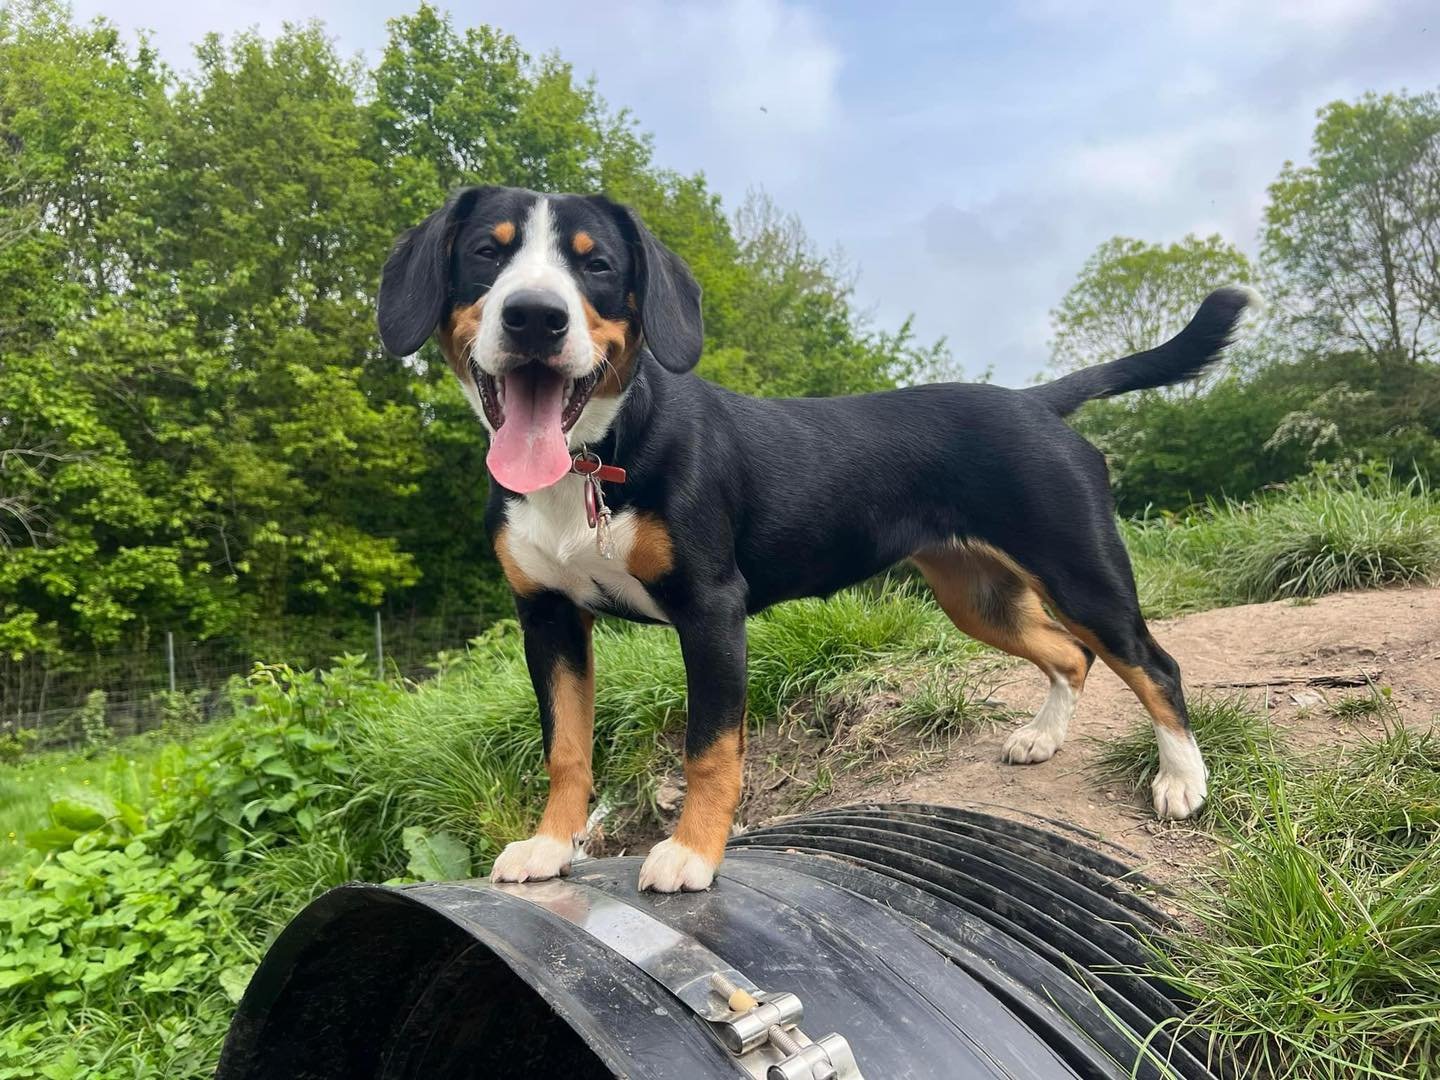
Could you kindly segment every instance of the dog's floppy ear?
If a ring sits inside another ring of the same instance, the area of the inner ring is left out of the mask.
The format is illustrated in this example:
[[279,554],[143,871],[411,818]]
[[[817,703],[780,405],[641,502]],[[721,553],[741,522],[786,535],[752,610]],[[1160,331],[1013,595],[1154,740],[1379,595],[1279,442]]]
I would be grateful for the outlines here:
[[692,370],[700,360],[703,344],[703,327],[700,286],[683,260],[659,241],[630,209],[616,205],[616,209],[625,223],[636,260],[636,302],[641,329],[649,349],[667,370],[678,373]]
[[456,193],[421,223],[402,234],[396,242],[383,268],[378,301],[378,322],[381,338],[387,350],[398,356],[407,356],[419,350],[440,323],[449,290],[449,263],[452,243],[460,225],[482,195],[496,189],[470,186]]

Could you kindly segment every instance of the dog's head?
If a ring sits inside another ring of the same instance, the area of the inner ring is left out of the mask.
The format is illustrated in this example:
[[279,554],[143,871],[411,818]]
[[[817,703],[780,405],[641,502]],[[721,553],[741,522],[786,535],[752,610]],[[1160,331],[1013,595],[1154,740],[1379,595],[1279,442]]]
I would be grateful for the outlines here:
[[659,242],[630,210],[599,196],[543,195],[521,189],[476,187],[464,189],[398,240],[384,267],[379,296],[378,326],[386,348],[398,355],[414,354],[433,333],[492,437],[487,463],[499,483],[523,494],[553,484],[569,470],[571,447],[600,439],[609,428],[644,348],[670,372],[688,372],[700,359],[703,337],[699,286],[681,259]]

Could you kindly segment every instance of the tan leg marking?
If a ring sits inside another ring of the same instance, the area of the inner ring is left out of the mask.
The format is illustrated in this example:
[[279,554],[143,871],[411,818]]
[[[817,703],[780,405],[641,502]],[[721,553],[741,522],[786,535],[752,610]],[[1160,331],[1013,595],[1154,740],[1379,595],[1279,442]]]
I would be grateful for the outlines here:
[[495,535],[494,546],[495,554],[510,587],[515,594],[528,597],[540,592],[542,587],[521,569],[509,549],[508,540],[508,526],[501,526]]
[[741,795],[744,747],[743,720],[740,727],[721,733],[703,753],[685,759],[687,790],[681,817],[673,839],[716,865],[721,861]]
[[1184,819],[1192,816],[1203,806],[1208,794],[1208,770],[1193,733],[1163,690],[1144,669],[1121,661],[1103,648],[1095,634],[1083,625],[1067,620],[1067,625],[1076,636],[1087,643],[1132,690],[1152,719],[1159,752],[1159,767],[1152,781],[1152,802],[1158,816],[1163,819]]
[[584,672],[576,672],[562,661],[555,664],[548,687],[552,735],[545,763],[550,780],[546,806],[535,834],[527,839],[510,843],[496,859],[492,871],[492,880],[514,882],[549,879],[566,873],[575,855],[577,839],[584,833],[593,786],[592,763],[594,694],[593,659],[588,636],[594,621],[586,612],[580,616],[587,636]]
[[983,545],[921,552],[914,557],[943,610],[963,633],[1036,664],[1048,677],[1062,676],[1077,694],[1083,688],[1087,669],[1086,659],[1076,639],[1045,612],[1041,598],[1025,574],[1007,556]]
[[959,629],[977,639],[1034,663],[1051,682],[1047,699],[1032,719],[1011,733],[1002,745],[1001,758],[1011,764],[1030,764],[1049,760],[1064,742],[1089,668],[1079,643],[1046,612],[1032,578],[1003,553],[987,545],[973,544],[919,553],[915,558],[943,609]]
[[583,834],[593,791],[592,763],[594,706],[593,657],[587,657],[587,671],[578,675],[562,663],[558,664],[551,680],[552,739],[546,765],[550,783],[546,806],[536,833],[570,841]]
[[1061,618],[1074,636],[1083,642],[1114,671],[1136,696],[1156,724],[1178,733],[1183,733],[1189,730],[1161,688],[1144,669],[1125,663],[1104,648],[1093,631],[1067,618],[1062,613]]

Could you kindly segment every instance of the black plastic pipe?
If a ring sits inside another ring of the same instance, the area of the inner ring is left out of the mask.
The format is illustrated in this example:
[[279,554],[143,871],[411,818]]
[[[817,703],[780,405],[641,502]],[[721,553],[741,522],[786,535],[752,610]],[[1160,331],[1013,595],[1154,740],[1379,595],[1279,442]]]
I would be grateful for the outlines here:
[[766,992],[792,992],[803,1001],[805,1033],[843,1035],[865,1080],[900,1078],[1209,1078],[1202,1042],[1174,1038],[1187,1004],[1144,970],[1167,920],[1137,893],[1123,864],[1054,832],[972,811],[906,804],[850,807],[789,820],[736,837],[712,891],[663,897],[636,891],[640,859],[616,858],[578,863],[568,885],[552,890],[476,882],[390,887],[355,885],[332,890],[312,903],[285,929],[261,964],[234,1017],[217,1075],[223,1080],[264,1077],[353,1078],[568,1077],[698,1078],[752,1076],[662,977],[664,965],[638,957],[629,924],[686,942]]

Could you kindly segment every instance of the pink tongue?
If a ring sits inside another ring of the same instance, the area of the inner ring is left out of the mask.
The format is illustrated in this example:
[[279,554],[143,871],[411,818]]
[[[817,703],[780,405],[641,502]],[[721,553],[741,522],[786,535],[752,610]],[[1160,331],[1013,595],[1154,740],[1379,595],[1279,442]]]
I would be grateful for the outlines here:
[[564,376],[532,364],[505,376],[503,401],[504,421],[491,439],[486,463],[492,476],[507,489],[526,494],[554,484],[570,470],[572,461],[562,424]]

